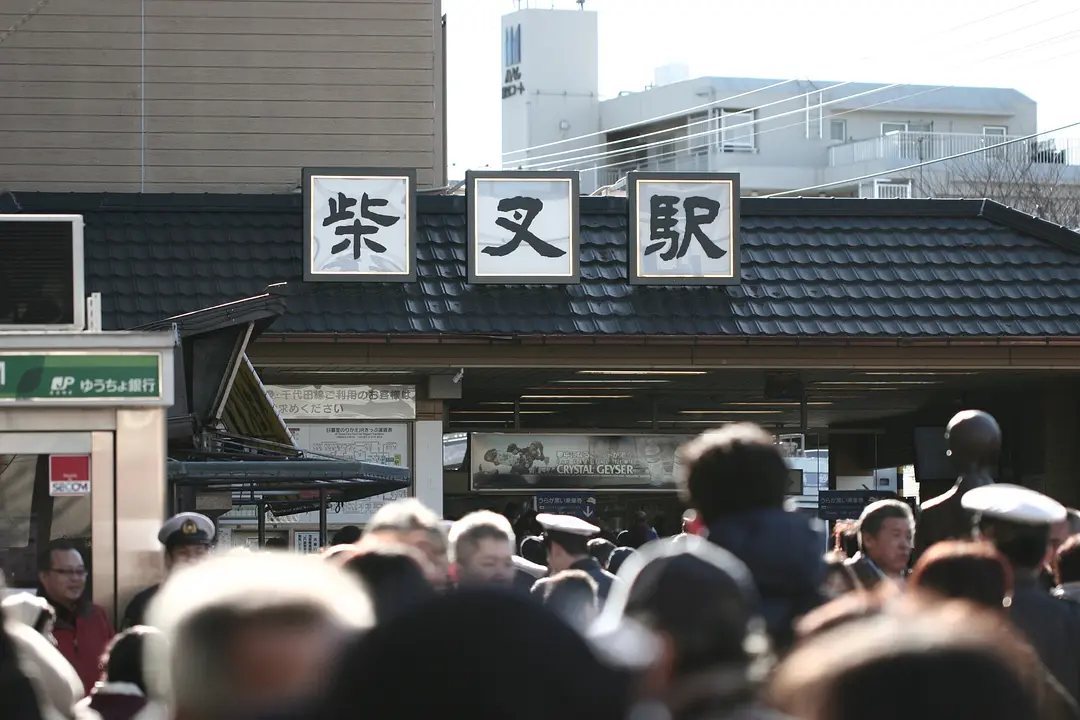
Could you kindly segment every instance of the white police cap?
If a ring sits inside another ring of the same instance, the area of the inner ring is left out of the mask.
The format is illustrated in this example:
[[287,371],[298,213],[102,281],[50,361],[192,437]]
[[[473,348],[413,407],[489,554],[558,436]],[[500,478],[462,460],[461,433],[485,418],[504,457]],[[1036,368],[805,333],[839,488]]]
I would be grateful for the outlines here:
[[997,483],[969,490],[962,496],[961,503],[964,509],[988,518],[993,518],[1024,525],[1051,525],[1065,520],[1067,516],[1067,509],[1055,500],[1041,493],[1018,485]]
[[545,531],[556,532],[586,537],[590,537],[600,533],[600,528],[579,518],[568,515],[560,515],[541,513],[536,516],[537,521]]
[[185,512],[173,516],[166,521],[158,533],[158,539],[161,544],[166,546],[175,545],[186,545],[211,544],[216,534],[214,523],[206,516],[199,513]]

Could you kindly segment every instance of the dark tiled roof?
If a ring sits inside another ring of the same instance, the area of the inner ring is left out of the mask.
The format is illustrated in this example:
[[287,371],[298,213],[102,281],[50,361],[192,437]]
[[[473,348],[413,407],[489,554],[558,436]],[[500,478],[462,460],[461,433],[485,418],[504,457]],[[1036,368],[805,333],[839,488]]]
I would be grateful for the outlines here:
[[422,197],[419,201],[418,282],[411,284],[302,284],[301,279],[302,221],[299,196],[221,196],[44,194],[18,193],[23,212],[81,212],[85,215],[88,291],[102,292],[106,328],[127,328],[261,293],[270,283],[290,282],[289,312],[268,331],[272,333],[551,335],[905,336],[1035,336],[1080,335],[1080,236],[985,201],[916,200],[744,199],[742,226],[742,285],[729,287],[631,287],[626,280],[627,220],[625,198],[585,198],[582,202],[582,283],[576,286],[471,286],[466,283],[464,197]]

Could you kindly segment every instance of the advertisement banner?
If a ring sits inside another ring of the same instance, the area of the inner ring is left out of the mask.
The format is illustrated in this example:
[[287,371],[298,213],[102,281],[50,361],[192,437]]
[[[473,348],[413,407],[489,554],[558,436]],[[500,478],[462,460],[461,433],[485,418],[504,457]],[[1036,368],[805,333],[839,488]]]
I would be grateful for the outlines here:
[[674,491],[677,468],[675,450],[693,437],[686,435],[600,435],[509,433],[491,434],[473,433],[470,438],[470,466],[471,486],[474,491],[503,491],[528,489],[544,491]]

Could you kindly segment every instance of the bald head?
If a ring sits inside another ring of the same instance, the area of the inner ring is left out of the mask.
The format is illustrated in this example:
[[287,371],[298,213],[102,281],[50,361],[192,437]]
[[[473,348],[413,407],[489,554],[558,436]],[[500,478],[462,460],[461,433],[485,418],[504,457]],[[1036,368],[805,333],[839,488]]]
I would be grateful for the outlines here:
[[949,454],[960,474],[969,474],[976,471],[984,471],[997,463],[1001,447],[1001,431],[995,419],[986,412],[975,410],[965,410],[955,415],[948,424],[945,435],[949,449]]

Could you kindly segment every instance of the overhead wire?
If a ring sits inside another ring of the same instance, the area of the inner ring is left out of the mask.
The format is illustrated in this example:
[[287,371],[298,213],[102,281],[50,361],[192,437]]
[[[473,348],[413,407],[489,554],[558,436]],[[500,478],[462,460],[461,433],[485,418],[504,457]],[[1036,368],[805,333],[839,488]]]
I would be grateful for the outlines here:
[[1080,120],[1048,130],[1034,133],[947,156],[920,162],[901,167],[879,172],[871,173],[848,179],[815,185],[794,190],[773,193],[762,197],[772,198],[814,191],[838,186],[851,184],[892,174],[904,172],[981,153],[990,151],[1010,145],[1028,141],[1043,136],[1067,130],[1080,125]]
[[[804,114],[810,110],[821,109],[866,96],[901,87],[911,86],[913,83],[893,83],[808,106],[722,127],[714,127],[698,132],[671,136],[672,130],[684,130],[694,125],[707,124],[714,125],[717,118],[710,118],[674,128],[651,132],[637,137],[646,137],[661,134],[667,136],[653,142],[561,160],[529,164],[524,168],[557,170],[591,160],[602,160],[636,154],[643,150],[656,147],[674,142],[731,132],[740,128],[748,128],[760,125],[785,117]],[[1080,28],[1049,38],[1045,38],[1029,44],[965,62],[956,67],[982,63],[1037,47],[1041,47],[1064,38],[1080,34]],[[934,87],[932,91],[957,87],[953,84]],[[621,163],[589,167],[588,170],[611,167]],[[759,107],[738,111],[739,114],[756,111]],[[892,98],[885,102],[895,102],[907,96]],[[762,135],[773,130],[762,130],[753,134]],[[799,98],[788,98],[780,102],[790,102]],[[1069,13],[1080,12],[1080,8]],[[627,140],[619,140],[620,145]],[[801,121],[793,125],[802,125]],[[917,95],[928,91],[920,91]]]
[[[731,101],[796,82],[808,82],[795,78],[776,82],[759,88],[704,103],[628,124],[581,135],[540,144],[502,153],[503,156],[525,153],[535,150],[608,134],[634,128],[668,119],[680,117],[725,104]],[[928,36],[922,40],[929,40],[939,35],[951,33],[1041,2],[1043,0],[1029,0],[1024,3]],[[1079,8],[1019,28],[1015,28],[999,35],[984,39],[974,44],[975,46],[1037,26],[1079,11]],[[609,143],[605,142],[584,147],[555,152],[530,158],[523,158],[523,162],[527,163],[532,161],[604,147]],[[788,102],[808,97],[826,91],[852,84],[857,81],[845,81],[823,88],[816,88],[800,95],[785,98],[782,102]],[[881,53],[867,56],[856,61],[861,62],[878,57]],[[749,109],[760,109],[779,103],[769,103]],[[642,136],[635,136],[626,140],[635,139]]]
[[[912,98],[955,87],[955,85],[941,85],[905,95],[846,110],[830,115],[832,119]],[[633,151],[707,135],[715,135],[720,133],[721,129],[713,129],[692,135],[673,137],[661,142],[633,148]],[[754,132],[755,139],[763,135],[803,125],[804,120],[775,127],[769,128]],[[688,149],[678,149],[667,152],[654,154],[647,158],[647,162],[653,162],[672,155],[689,154]],[[588,167],[584,171],[591,171],[622,167],[626,161],[621,161]],[[1039,64],[1078,54],[1080,50],[1073,51],[1041,61]],[[980,62],[1015,53],[1015,49],[973,62]],[[743,124],[748,126],[762,123],[779,116],[771,116],[765,119]],[[1042,46],[1042,43],[1033,43],[1030,47]],[[1068,34],[1080,34],[1079,30]],[[735,125],[723,130],[734,129]],[[609,157],[615,157],[614,153]]]

